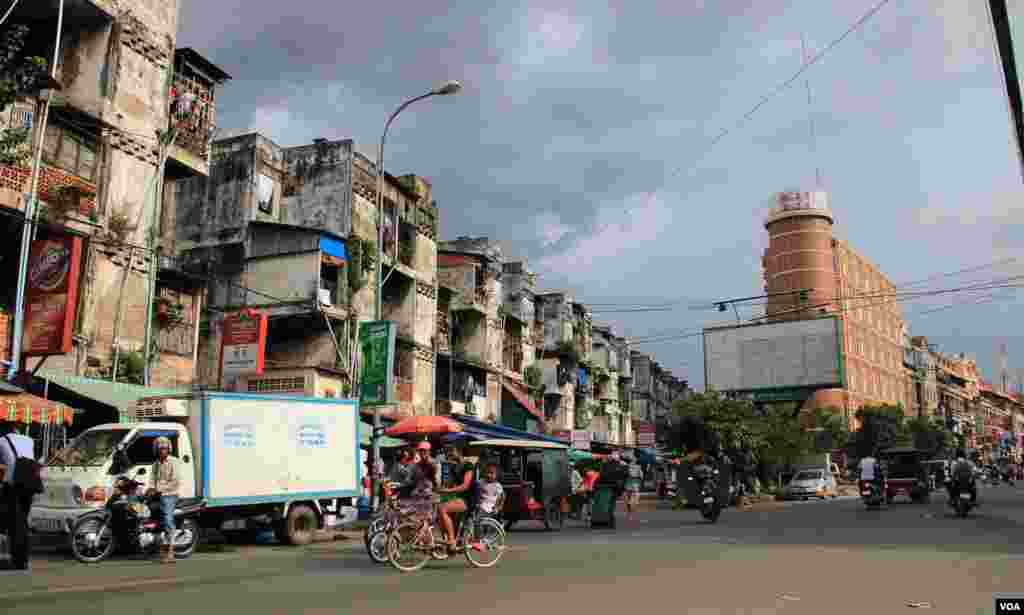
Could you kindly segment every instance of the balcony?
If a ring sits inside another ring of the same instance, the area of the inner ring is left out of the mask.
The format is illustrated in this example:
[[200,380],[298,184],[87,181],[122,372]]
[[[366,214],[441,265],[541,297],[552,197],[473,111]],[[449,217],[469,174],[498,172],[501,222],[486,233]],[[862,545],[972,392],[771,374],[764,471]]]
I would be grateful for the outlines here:
[[186,48],[176,50],[174,60],[175,66],[171,94],[171,124],[178,130],[170,152],[170,158],[190,170],[204,175],[208,173],[208,159],[210,144],[215,131],[216,121],[215,90],[218,86],[231,78],[228,74],[193,50]]
[[513,372],[517,374],[522,374],[523,368],[523,343],[520,337],[506,335],[503,344],[503,366],[505,370]]
[[436,336],[438,351],[446,353],[450,352],[451,347],[450,338],[451,333],[449,315],[446,313],[439,312],[436,316]]

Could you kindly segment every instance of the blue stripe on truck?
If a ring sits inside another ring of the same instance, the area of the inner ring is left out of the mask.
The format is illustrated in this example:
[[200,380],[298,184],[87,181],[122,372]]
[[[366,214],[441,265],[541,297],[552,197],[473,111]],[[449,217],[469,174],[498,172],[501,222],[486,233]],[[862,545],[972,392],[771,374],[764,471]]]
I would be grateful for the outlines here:
[[200,403],[201,411],[201,445],[203,470],[202,475],[203,486],[202,487],[202,497],[206,499],[209,495],[209,473],[210,463],[209,459],[210,443],[210,436],[208,426],[208,398],[203,396]]
[[355,498],[360,497],[360,490],[341,490],[335,491],[313,492],[260,496],[249,496],[229,498],[216,498],[207,500],[207,508],[215,508],[253,504],[283,503],[310,500],[345,498]]

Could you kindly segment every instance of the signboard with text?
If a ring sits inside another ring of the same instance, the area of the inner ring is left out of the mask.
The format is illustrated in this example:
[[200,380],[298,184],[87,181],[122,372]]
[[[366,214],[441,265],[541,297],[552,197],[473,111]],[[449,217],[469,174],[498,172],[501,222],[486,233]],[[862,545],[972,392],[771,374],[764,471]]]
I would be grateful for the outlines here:
[[264,367],[267,333],[267,315],[251,310],[244,310],[226,316],[223,323],[223,332],[221,348],[221,376],[225,387],[232,388],[241,375],[262,374]]
[[25,303],[25,321],[23,339],[23,356],[43,356],[64,354],[71,351],[73,331],[78,297],[82,238],[65,235],[50,239],[37,240],[32,243],[28,264]]
[[361,405],[374,406],[394,404],[394,365],[397,328],[393,321],[373,321],[360,323],[359,338],[361,352],[360,399]]

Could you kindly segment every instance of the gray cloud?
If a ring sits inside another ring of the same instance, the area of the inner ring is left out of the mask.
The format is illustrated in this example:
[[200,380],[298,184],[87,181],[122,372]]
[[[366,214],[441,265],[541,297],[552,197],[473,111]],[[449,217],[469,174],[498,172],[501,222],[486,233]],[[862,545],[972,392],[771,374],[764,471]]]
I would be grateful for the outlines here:
[[[548,268],[541,286],[573,290],[581,300],[629,303],[744,296],[759,292],[764,208],[774,190],[805,184],[813,173],[807,146],[805,93],[797,87],[774,100],[710,150],[709,142],[798,67],[801,31],[818,50],[874,3],[870,0],[835,3],[793,3],[782,0],[704,1],[619,0],[582,9],[578,3],[539,1],[494,4],[434,1],[345,5],[323,0],[283,3],[182,0],[180,45],[193,46],[234,76],[217,103],[222,128],[257,128],[287,146],[319,137],[350,137],[372,149],[388,114],[399,102],[451,77],[465,81],[462,95],[421,103],[404,114],[389,135],[388,168],[430,177],[442,212],[442,235],[489,235],[503,240],[507,252]],[[1005,211],[1024,196],[984,21],[970,3],[892,4],[808,74],[814,88],[818,151],[840,223],[837,230],[897,280],[922,278],[942,265],[953,271],[969,236],[975,253],[1020,248]],[[664,313],[606,314],[604,318],[635,336],[715,321],[719,314],[682,310]],[[688,363],[691,382],[701,382],[700,339],[649,346],[664,364]],[[1000,316],[972,321],[978,338],[960,338],[966,346],[1016,326]],[[954,323],[957,309],[920,319],[922,334]],[[962,218],[967,203],[978,215]]]

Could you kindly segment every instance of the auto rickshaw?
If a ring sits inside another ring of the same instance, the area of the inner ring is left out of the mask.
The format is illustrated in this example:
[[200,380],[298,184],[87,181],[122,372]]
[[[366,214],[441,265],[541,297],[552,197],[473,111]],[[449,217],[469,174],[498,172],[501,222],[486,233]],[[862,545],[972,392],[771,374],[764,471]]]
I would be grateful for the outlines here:
[[497,464],[499,471],[499,480],[505,492],[505,503],[502,513],[506,531],[520,521],[530,520],[542,522],[548,531],[559,531],[563,528],[565,514],[568,509],[568,499],[572,493],[569,461],[568,456],[569,446],[551,442],[522,440],[481,440],[466,444],[471,455],[479,457],[480,466],[491,463]]
[[931,487],[925,464],[926,452],[912,447],[898,447],[887,449],[881,452],[880,459],[886,466],[886,501],[891,504],[896,497],[903,496],[909,497],[914,503],[926,503],[930,497]]

